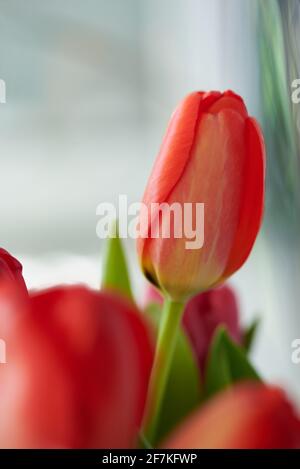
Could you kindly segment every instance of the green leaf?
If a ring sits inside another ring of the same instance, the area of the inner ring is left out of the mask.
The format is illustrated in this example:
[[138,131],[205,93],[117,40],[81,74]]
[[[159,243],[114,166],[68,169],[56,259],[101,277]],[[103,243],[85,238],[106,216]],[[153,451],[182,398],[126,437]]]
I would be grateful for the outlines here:
[[130,280],[123,246],[118,234],[117,223],[116,221],[111,227],[111,235],[107,240],[103,260],[102,281],[101,285],[102,289],[114,291],[126,297],[131,301],[134,301],[130,283]]
[[259,319],[255,319],[245,330],[243,336],[243,346],[247,353],[249,353],[253,345],[254,340],[256,336],[257,330],[260,322]]
[[237,382],[245,380],[251,380],[260,381],[261,379],[247,357],[245,350],[240,346],[234,343],[230,338],[225,328],[221,326],[217,328],[212,341],[208,358],[205,376],[205,398],[209,398],[216,393],[228,387]]
[[[200,403],[201,392],[200,391],[200,374],[195,357],[190,344],[183,330],[180,329],[178,336],[171,368],[161,412],[159,425],[156,443],[162,440],[171,429],[175,426]],[[157,330],[161,314],[161,306],[155,303],[151,303],[146,310],[146,314],[152,322]]]

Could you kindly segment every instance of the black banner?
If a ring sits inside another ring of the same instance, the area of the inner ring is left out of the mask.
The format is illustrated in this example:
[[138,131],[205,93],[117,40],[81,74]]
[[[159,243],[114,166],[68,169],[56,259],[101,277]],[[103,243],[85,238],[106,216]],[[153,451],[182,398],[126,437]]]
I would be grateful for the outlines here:
[[204,465],[213,463],[223,465],[229,464],[235,467],[253,467],[255,463],[266,464],[272,467],[282,467],[294,462],[299,462],[300,458],[300,450],[294,450],[219,450],[160,450],[155,450],[0,450],[0,465],[6,469],[11,465],[15,467],[40,467],[54,468],[58,463],[60,467],[81,467],[86,468],[93,467],[119,465],[123,467],[130,468],[140,467],[145,465],[149,467],[166,465],[170,467],[175,465],[208,467]]

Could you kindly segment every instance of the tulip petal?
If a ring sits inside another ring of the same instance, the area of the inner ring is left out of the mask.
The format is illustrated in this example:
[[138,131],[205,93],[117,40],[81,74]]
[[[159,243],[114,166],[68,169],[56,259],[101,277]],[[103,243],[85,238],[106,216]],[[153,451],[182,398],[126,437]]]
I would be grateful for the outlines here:
[[209,349],[214,333],[218,326],[222,324],[227,330],[231,338],[237,343],[241,343],[242,333],[239,315],[239,311],[237,299],[233,289],[226,285],[196,295],[190,299],[186,306],[183,318],[183,325],[190,339],[196,353],[200,370],[203,375]]
[[234,242],[223,275],[223,281],[238,269],[246,260],[250,253],[262,220],[264,199],[265,160],[265,154],[263,136],[256,121],[252,118],[248,118],[245,125],[246,153],[247,151],[244,170],[243,187],[243,192],[241,198],[239,223],[237,228]]
[[171,448],[241,449],[265,449],[300,448],[300,424],[299,417],[281,389],[254,383],[243,383],[220,394],[211,400],[202,408],[188,419],[170,438],[164,447]]
[[237,95],[231,92],[226,92],[228,93],[224,93],[222,97],[218,100],[211,106],[210,105],[208,113],[215,114],[225,109],[230,109],[237,112],[241,115],[242,118],[246,118],[248,115],[246,107],[242,99]]
[[[80,286],[54,288],[23,298],[26,314],[11,314],[15,320],[10,322],[5,329],[5,338],[9,352],[8,365],[1,368],[0,379],[1,396],[0,405],[0,448],[38,448],[49,447],[72,448],[127,448],[134,445],[143,413],[150,371],[153,358],[151,341],[145,324],[132,304],[106,293],[93,291]],[[0,289],[0,327],[7,318],[8,291]],[[13,298],[9,308],[21,308]]]
[[20,290],[27,294],[27,289],[22,273],[22,264],[8,252],[4,249],[0,247],[0,279],[9,280],[13,281],[19,286]]
[[[160,203],[164,202],[179,180],[188,162],[199,120],[203,112],[222,95],[218,92],[205,93],[199,92],[194,92],[189,95],[178,105],[173,114],[169,123],[166,133],[149,179],[152,184],[148,184],[143,197],[143,202],[148,208],[150,212],[150,203]],[[143,212],[141,212],[140,227],[141,225],[142,236],[138,238],[137,247],[140,258],[143,252],[145,242],[146,242],[150,227],[150,220],[143,221]]]

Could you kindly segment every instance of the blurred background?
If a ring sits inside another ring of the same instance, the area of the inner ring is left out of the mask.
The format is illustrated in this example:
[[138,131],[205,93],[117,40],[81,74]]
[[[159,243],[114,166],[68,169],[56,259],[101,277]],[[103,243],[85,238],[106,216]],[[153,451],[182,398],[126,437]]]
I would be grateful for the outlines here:
[[[104,244],[96,237],[96,207],[101,202],[117,202],[119,194],[127,194],[129,202],[139,201],[171,113],[178,101],[193,89],[232,89],[243,96],[250,112],[264,125],[268,153],[267,199],[264,226],[249,261],[231,280],[238,293],[243,323],[247,323],[256,316],[261,316],[261,325],[253,355],[256,366],[267,379],[283,385],[300,401],[300,366],[291,362],[291,341],[300,337],[300,202],[299,168],[300,160],[300,106],[291,102],[291,82],[300,76],[300,0],[136,0],[51,0],[0,0],[0,78],[6,81],[6,104],[0,104],[1,220],[0,244],[23,262],[26,281],[31,288],[38,288],[61,282],[83,282],[93,286],[99,285],[101,274],[101,252]],[[133,241],[126,241],[137,296],[142,297],[145,282],[138,270]]]

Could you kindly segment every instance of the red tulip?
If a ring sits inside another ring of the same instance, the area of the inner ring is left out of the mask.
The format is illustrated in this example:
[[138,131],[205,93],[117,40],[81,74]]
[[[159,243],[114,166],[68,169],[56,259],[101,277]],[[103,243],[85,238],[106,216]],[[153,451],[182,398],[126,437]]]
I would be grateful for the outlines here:
[[27,291],[27,290],[22,274],[22,266],[20,262],[12,256],[5,250],[2,248],[0,248],[0,280],[6,280],[4,281],[11,280],[17,283],[23,291]]
[[243,383],[219,394],[193,415],[170,437],[165,446],[169,448],[196,448],[239,449],[257,449],[300,448],[300,420],[295,410],[281,389],[261,384]]
[[[200,371],[204,375],[206,361],[210,346],[214,333],[218,326],[223,325],[227,330],[232,339],[237,343],[241,343],[243,332],[239,320],[239,311],[236,297],[232,288],[227,285],[226,285],[198,294],[191,298],[187,303],[185,307],[182,322],[185,331],[189,338],[197,359]],[[163,297],[156,288],[149,284],[147,286],[144,301],[145,307],[153,303],[163,306]]]
[[31,448],[55,447],[62,448],[97,448],[133,447],[141,421],[152,360],[152,349],[147,329],[133,306],[107,293],[98,293],[79,286],[57,288],[35,294],[26,300],[10,295],[11,284],[8,289],[3,285],[0,294],[0,332],[7,345],[7,364],[0,366],[0,448]]
[[[147,278],[169,295],[173,300],[181,301],[199,292],[204,291],[222,282],[242,266],[251,251],[261,223],[263,209],[265,162],[265,152],[262,134],[256,121],[249,116],[242,98],[230,91],[224,93],[214,92],[194,92],[187,96],[179,105],[173,115],[145,191],[143,202],[148,210],[142,210],[140,218],[140,235],[137,246],[141,264]],[[170,230],[170,237],[151,237],[151,229],[156,222],[162,229],[163,221],[159,214],[154,221],[149,215],[153,203],[159,204],[166,203],[170,206],[174,203],[179,203],[183,208],[185,203],[204,203],[204,246],[199,249],[187,249],[188,236],[175,237],[174,231]]]
[[146,307],[152,304],[163,305],[163,298],[160,292],[156,288],[152,286],[149,282],[146,286],[145,294],[143,299],[143,303],[145,307]]
[[232,289],[228,286],[223,286],[218,288],[199,294],[194,297],[187,303],[183,318],[183,325],[190,339],[196,355],[200,369],[203,373],[211,341],[215,331],[219,325],[224,325],[232,339],[238,343],[242,340],[242,331],[239,322],[239,316],[238,307],[235,295]]

